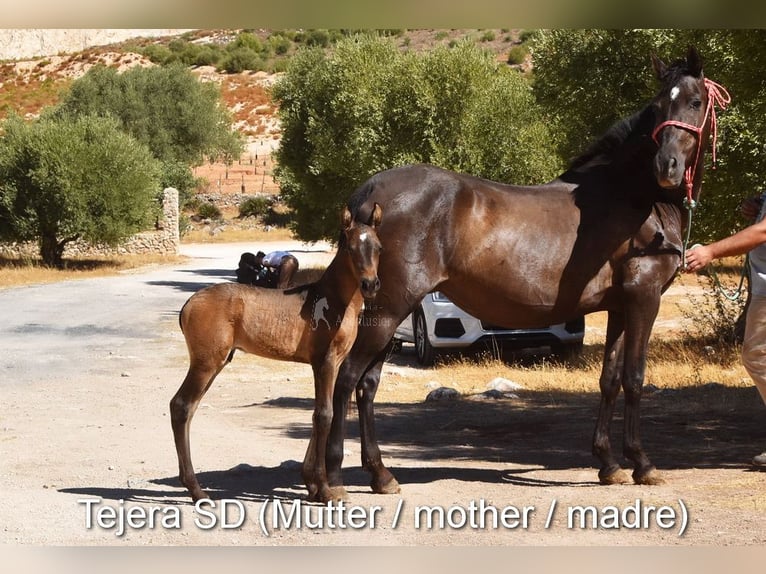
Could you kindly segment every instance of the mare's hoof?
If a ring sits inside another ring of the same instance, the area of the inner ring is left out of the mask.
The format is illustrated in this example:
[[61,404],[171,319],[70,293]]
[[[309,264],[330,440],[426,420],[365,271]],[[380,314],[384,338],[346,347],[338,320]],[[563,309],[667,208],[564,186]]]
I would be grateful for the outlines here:
[[389,481],[384,484],[380,484],[374,481],[370,484],[374,493],[379,494],[397,494],[401,492],[401,488],[397,480],[392,476]]
[[617,468],[617,469],[607,474],[599,473],[599,478],[600,484],[605,485],[626,484],[632,482],[629,476],[622,468]]
[[652,467],[648,471],[642,472],[635,470],[633,474],[633,480],[635,484],[644,485],[659,485],[666,484],[666,480],[661,475],[656,468]]

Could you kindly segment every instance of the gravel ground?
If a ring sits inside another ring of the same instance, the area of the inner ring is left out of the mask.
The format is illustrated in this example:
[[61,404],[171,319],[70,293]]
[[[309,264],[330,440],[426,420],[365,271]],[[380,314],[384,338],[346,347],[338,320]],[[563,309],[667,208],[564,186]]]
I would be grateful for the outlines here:
[[[524,403],[462,401],[440,404],[380,404],[378,420],[384,459],[402,484],[401,495],[381,496],[370,493],[367,474],[359,468],[359,448],[352,419],[344,469],[350,500],[339,508],[305,504],[299,469],[310,433],[312,382],[309,367],[238,355],[205,397],[192,426],[192,452],[201,483],[216,497],[216,506],[193,506],[178,480],[167,405],[186,371],[186,352],[176,313],[190,294],[208,283],[231,280],[243,245],[186,245],[183,249],[189,259],[181,265],[153,267],[109,277],[0,290],[2,353],[0,357],[0,476],[0,544],[12,546],[139,545],[464,546],[614,546],[763,545],[766,540],[766,473],[751,472],[744,463],[754,444],[751,435],[764,443],[763,412],[718,414],[704,440],[678,417],[682,406],[661,397],[646,399],[645,442],[668,480],[666,485],[599,487],[589,448],[596,395],[576,396],[565,404],[548,404],[541,397]],[[326,245],[279,244],[259,245],[259,249],[295,249],[303,266],[327,263],[332,254]]]

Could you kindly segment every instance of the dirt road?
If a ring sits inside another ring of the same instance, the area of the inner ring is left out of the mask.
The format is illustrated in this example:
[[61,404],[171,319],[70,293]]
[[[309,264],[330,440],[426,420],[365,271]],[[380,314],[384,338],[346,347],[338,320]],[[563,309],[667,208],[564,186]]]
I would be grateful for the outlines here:
[[[351,500],[333,509],[305,504],[299,469],[310,432],[312,382],[309,367],[238,355],[205,397],[192,425],[192,454],[202,485],[216,496],[217,506],[193,506],[178,482],[167,404],[184,376],[187,352],[177,325],[177,312],[190,294],[208,283],[231,280],[242,246],[184,246],[189,261],[176,267],[155,267],[114,277],[0,290],[2,353],[0,357],[0,544],[13,545],[621,545],[763,545],[766,541],[766,473],[751,472],[745,464],[756,444],[766,445],[762,408],[754,399],[752,411],[725,408],[741,393],[755,393],[754,389],[692,389],[689,393],[715,393],[710,413],[684,413],[684,390],[670,397],[648,396],[644,410],[645,443],[667,479],[666,485],[599,487],[589,445],[597,394],[532,395],[513,400],[399,404],[383,402],[379,407],[379,434],[386,462],[402,484],[401,495],[379,496],[370,493],[367,474],[359,468],[359,449],[353,417],[347,447],[345,478]],[[302,266],[325,263],[332,257],[326,246],[277,245],[267,247],[297,249]],[[396,369],[397,384],[406,384],[411,357],[405,353],[386,372]]]

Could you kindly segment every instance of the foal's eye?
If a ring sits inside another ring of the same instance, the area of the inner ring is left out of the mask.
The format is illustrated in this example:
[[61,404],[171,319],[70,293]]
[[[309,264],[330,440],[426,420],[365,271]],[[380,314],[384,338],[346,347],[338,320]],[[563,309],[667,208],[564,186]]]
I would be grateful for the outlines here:
[[697,110],[699,110],[701,107],[702,103],[700,99],[696,99],[692,101],[690,105],[691,105],[692,109]]

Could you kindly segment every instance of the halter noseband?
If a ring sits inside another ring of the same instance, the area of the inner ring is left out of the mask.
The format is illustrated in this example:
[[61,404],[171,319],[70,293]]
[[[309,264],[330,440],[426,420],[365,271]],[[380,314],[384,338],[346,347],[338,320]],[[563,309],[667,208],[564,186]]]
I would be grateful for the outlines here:
[[709,117],[713,140],[712,157],[713,164],[715,164],[716,158],[717,132],[717,121],[715,108],[717,104],[723,111],[731,101],[731,97],[726,89],[719,84],[706,78],[704,84],[707,91],[708,99],[704,117],[701,126],[697,126],[676,120],[667,120],[657,125],[652,133],[652,139],[659,145],[658,137],[659,133],[664,127],[671,126],[687,130],[694,134],[697,139],[696,160],[685,169],[684,178],[686,189],[686,199],[687,205],[694,206],[694,200],[692,194],[695,171],[700,158],[702,146],[701,139],[702,132]]

